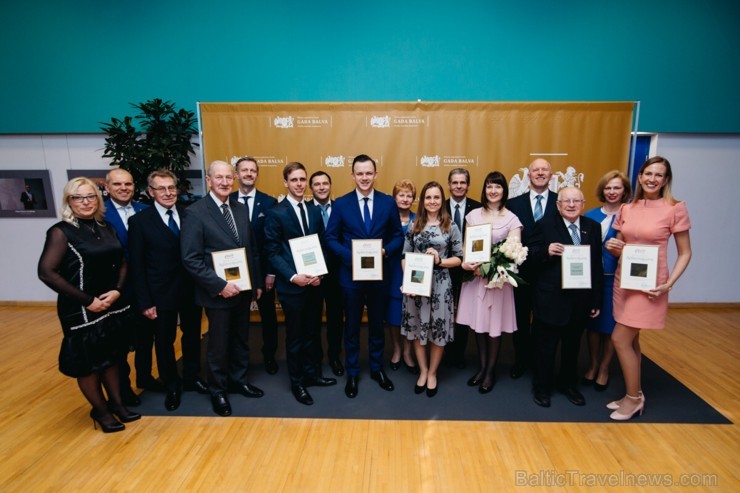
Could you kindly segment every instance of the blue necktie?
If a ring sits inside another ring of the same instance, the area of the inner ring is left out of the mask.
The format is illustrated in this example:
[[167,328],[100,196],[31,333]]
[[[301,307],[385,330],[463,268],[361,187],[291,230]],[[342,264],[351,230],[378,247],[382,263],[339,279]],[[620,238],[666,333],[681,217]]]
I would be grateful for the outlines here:
[[541,195],[537,195],[536,198],[536,202],[534,212],[534,221],[537,222],[543,217],[544,211],[543,213],[542,202],[543,196]]
[[576,226],[573,222],[569,225],[570,233],[571,237],[574,245],[580,245],[581,243],[580,237]]
[[370,214],[369,205],[368,204],[369,200],[368,196],[363,198],[364,202],[364,223],[366,231],[369,234],[371,230],[371,218]]
[[166,214],[170,217],[168,219],[168,223],[167,223],[169,228],[175,235],[179,237],[180,230],[175,220],[174,219],[173,211],[171,210],[167,210]]
[[325,228],[327,226],[329,218],[328,209],[331,205],[328,203],[324,205],[319,205],[322,216],[322,218]]

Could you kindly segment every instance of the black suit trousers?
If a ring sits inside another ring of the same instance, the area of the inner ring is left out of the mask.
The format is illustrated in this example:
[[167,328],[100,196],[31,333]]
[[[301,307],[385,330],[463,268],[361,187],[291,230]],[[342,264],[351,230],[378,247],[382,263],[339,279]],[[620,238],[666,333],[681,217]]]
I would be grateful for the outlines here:
[[278,342],[277,319],[275,301],[275,288],[268,291],[263,290],[261,297],[257,302],[260,315],[263,340],[262,353],[265,358],[275,358],[275,354],[277,350]]
[[[330,273],[322,279],[322,297],[325,303],[327,352],[329,360],[339,360],[342,343],[342,335],[344,323],[344,313],[342,297],[342,292],[339,285],[338,276]],[[322,362],[323,356],[323,350],[320,336],[320,332],[314,345],[318,355],[318,360]]]
[[536,327],[532,323],[533,297],[534,295],[532,285],[533,275],[526,278],[530,284],[517,286],[514,291],[515,299],[515,310],[517,326],[517,330],[513,333],[512,337],[515,353],[515,359],[517,363],[531,367],[535,356],[534,344]]
[[233,307],[225,308],[205,308],[209,323],[207,353],[207,370],[209,387],[212,394],[225,391],[230,384],[242,385],[247,383],[247,371],[249,360],[248,331],[249,333],[251,290],[239,294],[239,303]]
[[[181,381],[178,375],[174,347],[177,325],[178,311],[158,309],[154,332],[156,357],[160,376],[168,390],[176,390],[180,385]],[[202,308],[196,305],[192,305],[179,312],[180,317],[181,341],[183,365],[183,379],[187,382],[193,382],[200,374],[200,344],[201,336],[200,332]]]
[[306,288],[302,294],[286,294],[280,293],[279,297],[285,318],[286,336],[286,357],[291,386],[302,385],[305,377],[320,377],[320,360],[319,355],[314,346],[316,340],[320,338],[321,314],[322,307],[321,303],[322,291],[320,286]]
[[[575,387],[578,382],[578,357],[581,339],[586,323],[582,319],[576,320],[570,320],[565,326],[553,326],[535,318],[535,356],[533,385],[534,391],[551,392],[554,383],[561,387]],[[561,354],[560,369],[556,380],[554,378],[555,359],[558,341],[561,345]]]

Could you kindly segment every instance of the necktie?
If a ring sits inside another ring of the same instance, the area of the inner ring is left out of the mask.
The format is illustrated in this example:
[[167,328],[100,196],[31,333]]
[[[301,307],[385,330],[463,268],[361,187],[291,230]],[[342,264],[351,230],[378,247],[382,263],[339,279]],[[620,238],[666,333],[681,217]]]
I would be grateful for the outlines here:
[[369,197],[365,197],[363,198],[364,202],[364,210],[363,208],[364,216],[364,223],[366,231],[369,235],[371,228],[371,219],[369,207],[368,203],[369,201]]
[[222,204],[221,206],[223,213],[223,215],[228,225],[231,230],[233,235],[237,242],[239,242],[239,237],[235,223],[233,217],[227,204]]
[[574,245],[580,245],[581,243],[580,237],[576,226],[573,222],[569,225],[570,233]]
[[537,222],[543,217],[544,211],[543,213],[542,202],[543,196],[541,195],[537,195],[536,198],[536,202],[534,212],[534,221]]
[[455,208],[454,217],[454,221],[460,231],[462,232],[462,227],[460,213],[460,205],[456,204]]
[[245,206],[247,211],[247,216],[250,222],[251,222],[251,212],[250,208],[249,203],[250,196],[241,196],[240,198],[242,202]]
[[299,204],[297,205],[300,210],[300,214],[301,220],[304,236],[308,233],[308,226],[306,214],[302,202],[298,203]]
[[169,228],[175,235],[179,237],[180,230],[175,220],[174,219],[173,211],[171,210],[167,210],[166,214],[170,217],[168,219],[168,223],[167,223]]
[[325,229],[328,223],[329,217],[328,207],[329,209],[330,205],[328,202],[327,204],[323,205],[319,205],[322,216],[322,219],[325,227]]

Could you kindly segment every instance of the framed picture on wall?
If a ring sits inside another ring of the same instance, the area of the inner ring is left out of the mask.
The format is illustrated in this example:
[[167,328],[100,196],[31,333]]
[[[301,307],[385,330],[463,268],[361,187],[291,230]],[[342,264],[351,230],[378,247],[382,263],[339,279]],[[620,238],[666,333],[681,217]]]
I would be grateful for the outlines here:
[[50,180],[49,170],[0,170],[0,217],[20,218],[39,217],[45,218],[56,217],[56,213]]

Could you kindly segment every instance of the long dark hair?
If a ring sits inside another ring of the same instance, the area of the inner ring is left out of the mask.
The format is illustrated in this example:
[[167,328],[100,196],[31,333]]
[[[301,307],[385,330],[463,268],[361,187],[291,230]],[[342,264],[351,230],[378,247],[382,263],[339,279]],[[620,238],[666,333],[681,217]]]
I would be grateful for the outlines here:
[[424,206],[426,192],[430,189],[436,188],[440,189],[442,205],[439,212],[440,218],[440,229],[445,233],[449,233],[451,228],[452,220],[450,215],[445,206],[445,195],[444,190],[440,184],[434,180],[424,185],[419,196],[419,203],[416,217],[414,221],[412,232],[415,234],[420,234],[426,225],[428,220],[428,214]]
[[503,189],[503,193],[501,201],[497,210],[502,210],[507,202],[508,196],[508,186],[506,178],[500,171],[492,171],[486,177],[482,188],[481,197],[481,203],[484,208],[488,210],[488,201],[486,191],[487,185],[492,184],[500,185]]

